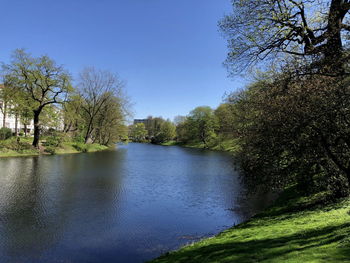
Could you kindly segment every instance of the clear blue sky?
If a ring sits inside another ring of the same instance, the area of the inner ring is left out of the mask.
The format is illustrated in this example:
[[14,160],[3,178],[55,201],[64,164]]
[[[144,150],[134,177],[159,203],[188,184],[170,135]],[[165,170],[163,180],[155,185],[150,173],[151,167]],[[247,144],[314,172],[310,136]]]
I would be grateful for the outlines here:
[[196,106],[207,105],[215,108],[220,102],[225,91],[229,92],[244,85],[240,79],[228,79],[226,70],[222,65],[227,53],[226,42],[219,33],[217,25],[219,19],[231,11],[230,0],[31,0],[2,0],[0,20],[1,29],[0,52],[0,62],[9,62],[10,53],[17,48],[24,48],[35,56],[46,54],[65,66],[75,78],[84,66],[91,66],[116,72],[127,82],[127,92],[134,104],[134,118],[143,118],[149,115],[172,118],[177,115],[185,115]]

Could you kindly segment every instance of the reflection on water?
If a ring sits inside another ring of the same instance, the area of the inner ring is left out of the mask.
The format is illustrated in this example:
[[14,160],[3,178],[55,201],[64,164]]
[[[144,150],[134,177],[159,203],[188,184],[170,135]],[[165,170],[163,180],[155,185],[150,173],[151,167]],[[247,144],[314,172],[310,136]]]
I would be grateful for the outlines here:
[[157,256],[165,252],[202,237],[215,234],[228,227],[241,222],[255,212],[257,208],[252,206],[253,202],[238,202],[242,188],[229,156],[223,153],[175,147],[166,147],[142,144],[129,144],[114,151],[86,154],[0,159],[0,262],[75,262],[142,262]]

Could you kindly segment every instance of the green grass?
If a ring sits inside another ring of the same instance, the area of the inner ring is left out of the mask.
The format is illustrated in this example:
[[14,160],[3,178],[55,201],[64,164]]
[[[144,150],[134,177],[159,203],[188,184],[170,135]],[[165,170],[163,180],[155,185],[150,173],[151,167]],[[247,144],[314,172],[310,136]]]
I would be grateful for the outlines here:
[[32,148],[31,142],[32,138],[20,138],[20,139],[19,143],[17,140],[18,139],[14,137],[9,139],[0,141],[0,157],[6,157],[27,156],[34,156],[39,155],[39,151],[33,147]]
[[0,142],[0,157],[7,157],[30,156],[36,156],[40,154],[65,154],[87,152],[94,152],[101,151],[109,149],[109,147],[98,144],[85,144],[76,142],[68,141],[63,142],[59,147],[48,146],[44,146],[44,142],[42,147],[41,152],[35,148],[31,146],[33,138],[27,137],[28,138],[22,137],[20,139],[20,143],[17,142],[17,138],[14,137]]
[[6,150],[0,149],[0,157],[13,157],[30,156],[35,156],[39,155],[39,152],[36,150],[25,150],[21,152],[14,151],[10,150]]
[[98,144],[86,144],[75,142],[64,142],[60,147],[56,149],[55,153],[58,154],[80,153],[83,152],[94,152],[101,151],[109,149],[109,147]]
[[322,196],[316,195],[312,197],[295,197],[296,193],[291,188],[282,195],[273,207],[258,215],[247,222],[227,230],[218,235],[184,247],[177,251],[169,253],[151,262],[155,263],[176,262],[196,262],[200,263],[211,262],[235,262],[239,263],[268,262],[350,262],[350,200],[341,200],[336,203],[325,205],[318,204]]
[[175,145],[184,147],[193,148],[204,149],[206,148],[212,150],[218,151],[235,152],[238,150],[238,145],[234,139],[217,139],[219,140],[210,143],[206,146],[204,143],[200,142],[191,142],[185,143],[173,141],[169,141],[161,144],[161,145],[166,146],[175,146]]

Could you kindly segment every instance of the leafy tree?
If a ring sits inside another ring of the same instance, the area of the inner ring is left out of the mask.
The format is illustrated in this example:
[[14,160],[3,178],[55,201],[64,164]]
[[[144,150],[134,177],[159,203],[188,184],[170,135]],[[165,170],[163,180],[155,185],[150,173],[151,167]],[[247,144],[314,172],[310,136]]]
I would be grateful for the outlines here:
[[[343,48],[348,46],[348,33],[350,30],[350,22],[349,18],[350,2],[345,0],[235,0],[232,0],[233,10],[232,14],[225,17],[220,23],[220,28],[228,40],[229,53],[226,61],[228,65],[236,71],[247,66],[268,58],[281,58],[285,59],[286,55],[309,60],[316,57],[324,60],[322,70],[326,73],[330,73],[343,72],[343,66],[346,59]],[[312,66],[313,73],[315,69],[315,65]]]
[[348,194],[350,178],[349,166],[350,152],[348,137],[350,112],[346,106],[350,101],[349,81],[336,80],[331,77],[310,76],[296,77],[292,74],[285,74],[273,79],[268,79],[254,83],[249,89],[234,100],[233,105],[238,113],[234,120],[234,126],[239,139],[240,151],[236,157],[245,176],[254,185],[263,185],[269,188],[282,188],[286,185],[297,182],[300,187],[308,191],[316,189],[331,190],[335,196],[343,196]]
[[171,121],[167,120],[168,121],[164,121],[160,124],[160,128],[159,131],[154,137],[152,141],[152,142],[157,143],[161,143],[169,141],[175,138],[176,134],[176,128],[174,124]]
[[215,132],[218,127],[218,121],[213,111],[210,107],[206,106],[198,107],[191,111],[187,118],[186,122],[187,122],[186,126],[189,130],[188,131],[189,137],[193,140],[197,140],[203,143],[207,147],[210,140],[216,136]]
[[5,127],[1,127],[3,128],[0,128],[0,140],[5,140],[11,137],[12,135],[12,133],[11,129]]
[[80,132],[80,130],[83,130],[84,122],[83,116],[82,116],[81,112],[82,112],[81,108],[83,101],[82,97],[78,94],[76,94],[72,93],[68,98],[66,103],[63,106],[63,117],[64,125],[63,132],[66,133],[70,133],[68,132],[75,133]]
[[46,131],[50,129],[56,131],[62,131],[63,127],[62,128],[63,122],[63,113],[62,109],[57,107],[53,105],[46,106],[42,113],[41,123],[42,125],[42,130]]
[[176,119],[176,139],[179,143],[180,142],[186,143],[190,141],[192,136],[191,137],[189,123],[187,120],[187,117],[181,118],[183,117]]
[[218,108],[214,111],[214,113],[218,120],[219,126],[218,132],[223,135],[228,137],[232,137],[235,133],[234,121],[235,119],[236,113],[237,115],[235,108],[232,103],[225,102],[225,103],[220,104]]
[[146,129],[144,124],[142,123],[138,123],[133,125],[130,127],[130,133],[129,135],[133,141],[138,142],[144,142],[148,133]]
[[166,121],[163,118],[159,117],[155,117],[149,116],[146,120],[145,125],[146,131],[147,129],[149,139],[151,140],[160,132],[162,124]]
[[120,98],[114,97],[110,97],[109,99],[101,109],[99,116],[97,116],[96,121],[96,127],[94,137],[94,142],[97,142],[103,145],[108,145],[113,142],[119,141],[123,138],[127,136],[127,131],[126,126],[124,121],[126,117],[121,104],[122,102]]
[[18,89],[24,94],[26,99],[31,102],[34,121],[34,133],[33,146],[38,147],[41,127],[40,118],[44,108],[52,104],[64,103],[67,95],[72,89],[70,82],[72,78],[62,66],[58,66],[54,61],[47,56],[43,56],[35,58],[23,50],[15,50],[12,56],[12,63],[3,65],[3,69],[6,77],[6,82],[11,88]]

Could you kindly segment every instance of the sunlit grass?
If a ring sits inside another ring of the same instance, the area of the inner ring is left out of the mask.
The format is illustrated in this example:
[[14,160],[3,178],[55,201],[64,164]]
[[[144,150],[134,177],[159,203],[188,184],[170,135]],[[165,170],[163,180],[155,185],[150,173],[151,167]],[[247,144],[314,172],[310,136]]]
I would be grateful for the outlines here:
[[107,148],[109,147],[98,144],[86,144],[74,142],[64,142],[56,151],[57,154],[78,153],[83,152],[94,152],[106,150],[109,149]]
[[[29,156],[35,156],[40,154],[39,150],[31,146],[33,138],[27,137],[20,137],[20,144],[15,136],[11,138],[6,140],[0,141],[0,157],[6,157]],[[42,146],[41,154],[64,154],[86,152],[94,152],[106,150],[109,147],[98,144],[86,144],[77,142],[67,141],[61,144],[60,146],[56,147],[48,147]],[[45,151],[49,148],[51,152]]]
[[202,142],[191,142],[185,143],[173,141],[169,141],[161,144],[161,145],[166,146],[174,146],[176,145],[191,148],[205,149],[206,148],[211,150],[222,151],[231,152],[235,152],[237,151],[239,146],[238,145],[235,140],[236,139],[221,139],[223,140],[219,140],[212,142],[211,142],[206,145]]
[[242,263],[251,262],[350,262],[350,200],[344,200],[324,206],[316,204],[320,197],[309,198],[303,197],[289,199],[293,194],[290,189],[279,200],[276,204],[265,212],[256,216],[251,220],[236,227],[227,230],[215,237],[203,240],[201,242],[189,245],[179,250],[163,256],[153,262],[232,262]]

